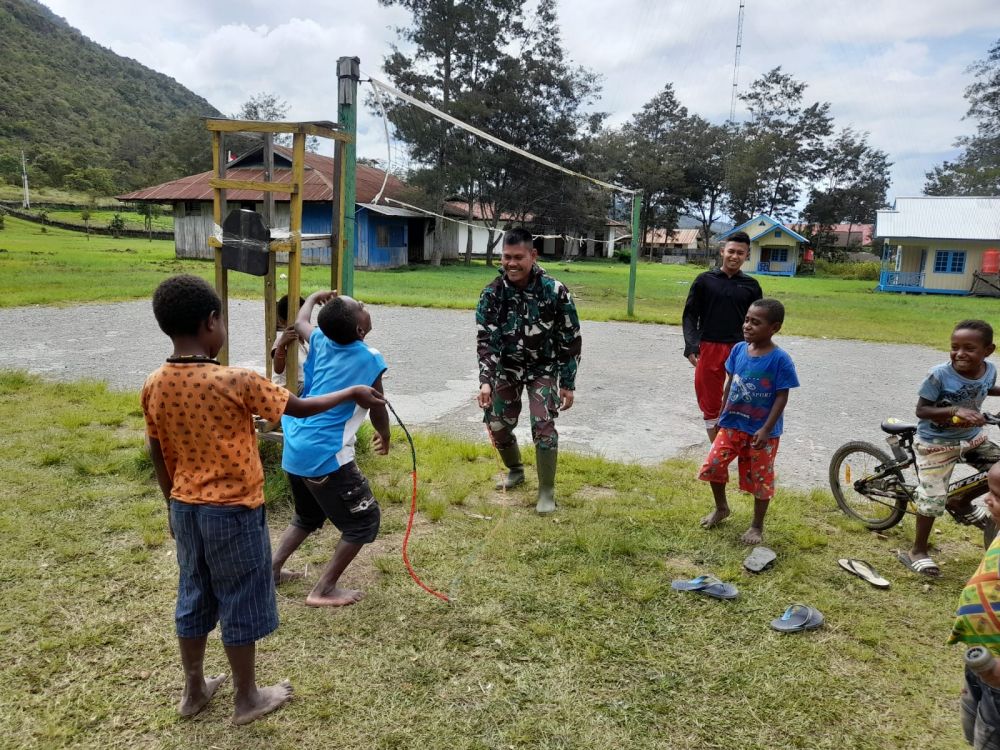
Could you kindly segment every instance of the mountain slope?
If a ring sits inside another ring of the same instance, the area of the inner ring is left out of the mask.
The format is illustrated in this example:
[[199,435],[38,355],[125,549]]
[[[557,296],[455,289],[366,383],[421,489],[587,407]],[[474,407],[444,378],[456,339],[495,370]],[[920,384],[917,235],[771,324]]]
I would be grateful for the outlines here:
[[172,79],[96,44],[35,0],[0,0],[0,141],[0,176],[9,181],[19,180],[21,148],[32,162],[31,177],[36,183],[80,187],[87,182],[112,184],[92,185],[98,191],[125,189],[191,171],[195,165],[203,167],[210,139],[196,118],[220,114],[213,106]]

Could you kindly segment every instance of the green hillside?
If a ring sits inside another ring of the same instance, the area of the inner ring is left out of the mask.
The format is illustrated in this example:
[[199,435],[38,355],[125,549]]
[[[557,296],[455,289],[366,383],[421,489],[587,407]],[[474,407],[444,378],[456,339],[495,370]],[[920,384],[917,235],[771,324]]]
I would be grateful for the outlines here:
[[10,183],[20,183],[20,153],[23,148],[29,160],[29,178],[34,185],[72,188],[108,194],[204,169],[210,165],[209,137],[197,118],[219,114],[215,108],[171,78],[98,45],[35,0],[0,0],[0,135],[0,179]]

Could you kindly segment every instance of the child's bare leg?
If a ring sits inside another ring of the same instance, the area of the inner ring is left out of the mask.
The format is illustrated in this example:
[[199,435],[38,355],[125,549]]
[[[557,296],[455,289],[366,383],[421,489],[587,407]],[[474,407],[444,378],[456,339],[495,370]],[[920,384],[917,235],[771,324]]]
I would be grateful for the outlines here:
[[288,559],[298,548],[311,532],[290,524],[283,533],[277,547],[272,556],[272,571],[276,585],[291,580],[303,577],[303,572],[295,572],[283,570],[283,566]]
[[711,487],[715,504],[715,510],[701,519],[699,524],[705,529],[711,528],[722,522],[726,518],[730,515],[731,511],[728,505],[726,493],[726,484],[723,482],[710,482]]
[[936,517],[917,514],[915,525],[915,537],[913,547],[911,548],[910,555],[911,560],[920,560],[918,559],[929,557],[929,540],[931,531]]
[[228,675],[222,674],[206,679],[203,672],[203,665],[207,636],[203,636],[196,638],[178,638],[180,654],[185,675],[185,684],[182,698],[178,706],[178,713],[183,717],[190,717],[196,715],[208,704],[218,687],[227,679]]
[[240,646],[224,646],[232,670],[235,690],[235,708],[232,720],[234,724],[240,725],[247,724],[277,709],[291,698],[293,690],[289,681],[285,680],[275,685],[259,688],[256,683],[255,668],[255,644]]
[[337,586],[340,577],[362,548],[362,544],[347,542],[342,539],[338,542],[330,562],[325,569],[315,587],[306,598],[306,604],[310,606],[344,606],[353,604],[361,600],[363,592],[355,590],[342,588]]
[[750,528],[742,535],[741,540],[744,544],[751,545],[755,545],[760,544],[763,540],[763,534],[764,520],[769,504],[769,499],[754,498],[754,513],[752,522]]
[[710,444],[713,444],[718,433],[718,427],[711,427],[706,429],[708,439]]

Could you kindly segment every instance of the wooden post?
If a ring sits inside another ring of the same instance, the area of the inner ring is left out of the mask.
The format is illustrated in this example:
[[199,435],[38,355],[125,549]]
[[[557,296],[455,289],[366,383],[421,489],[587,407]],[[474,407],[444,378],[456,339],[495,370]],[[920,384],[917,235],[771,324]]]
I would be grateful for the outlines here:
[[[215,282],[216,290],[222,299],[222,306],[223,320],[228,328],[229,322],[228,287],[228,273],[222,264],[222,247],[215,247],[214,255],[215,265]],[[213,171],[218,179],[224,179],[226,174],[226,162],[223,150],[225,141],[223,133],[216,131],[212,131],[212,147]],[[226,208],[226,194],[224,188],[214,188],[213,193],[213,218],[214,226],[221,228]],[[228,337],[218,355],[218,359],[221,364],[228,365],[229,361],[229,342]]]
[[351,138],[343,150],[344,187],[342,192],[343,218],[343,252],[341,261],[342,277],[338,289],[342,294],[353,295],[354,269],[356,246],[355,222],[356,183],[357,88],[360,76],[360,60],[356,57],[343,57],[338,59],[338,122],[340,130]]
[[627,308],[627,315],[630,317],[634,316],[634,310],[637,267],[637,259],[640,248],[640,215],[642,200],[642,192],[637,190],[633,197],[631,229],[631,251]]
[[[276,301],[277,297],[276,288],[276,253],[269,250],[268,255],[268,266],[264,284],[264,303],[265,307],[264,316],[265,322],[264,345],[266,376],[270,379],[272,375],[273,365],[270,352],[277,328]],[[269,182],[273,180],[273,133],[265,133],[264,138],[263,158],[264,162],[264,179]],[[266,191],[263,195],[262,216],[269,231],[272,227],[275,214],[275,202],[274,193]]]
[[334,150],[334,161],[332,185],[333,189],[332,201],[333,211],[331,230],[331,277],[330,288],[338,291],[342,289],[343,277],[344,231],[345,212],[344,207],[345,170],[344,147],[343,141],[335,141]]
[[[288,260],[288,314],[290,320],[294,320],[298,315],[301,286],[301,264],[305,145],[306,134],[301,130],[293,135],[293,151],[292,180],[290,200],[290,237]],[[286,357],[286,388],[293,393],[298,392],[298,346],[289,347]]]

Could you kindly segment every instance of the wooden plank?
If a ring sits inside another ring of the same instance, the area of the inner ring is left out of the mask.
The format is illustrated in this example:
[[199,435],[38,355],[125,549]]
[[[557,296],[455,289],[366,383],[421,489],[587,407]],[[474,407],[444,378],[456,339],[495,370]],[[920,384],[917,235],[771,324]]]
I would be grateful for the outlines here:
[[[227,327],[229,322],[228,291],[228,271],[223,267],[221,245],[215,248],[215,270],[216,290],[221,297],[223,319]],[[226,162],[222,150],[224,146],[224,134],[220,132],[212,132],[212,148],[213,170],[220,179],[224,179],[226,171]],[[213,215],[214,225],[221,227],[223,214],[226,206],[225,189],[216,187],[213,191]],[[221,364],[228,365],[229,359],[229,337],[227,336],[222,348],[218,354],[218,359]]]
[[[290,218],[291,246],[289,250],[288,271],[288,294],[289,300],[288,311],[289,319],[294,320],[298,314],[301,289],[301,266],[303,195],[300,191],[290,197]],[[292,169],[293,183],[302,184],[304,179],[306,134],[300,132],[293,135],[293,156]],[[286,388],[293,393],[298,393],[298,346],[289,347],[286,357]]]
[[327,122],[307,122],[303,123],[293,122],[250,121],[206,118],[205,122],[208,129],[213,132],[241,132],[288,133],[317,136],[345,142],[354,141],[352,136],[337,129],[336,123]]
[[[268,264],[264,282],[264,352],[265,370],[268,380],[272,377],[273,365],[270,353],[277,328],[277,319],[276,302],[277,298],[275,253],[271,252],[268,256]],[[263,151],[265,175],[266,180],[270,182],[273,177],[273,137],[272,133],[265,133],[264,138],[264,147]],[[273,193],[267,192],[264,196],[262,207],[262,217],[269,231],[272,226],[275,213],[275,199]]]
[[299,192],[299,184],[291,183],[238,180],[212,178],[208,181],[211,188],[220,189],[257,190],[267,193],[284,193],[293,194]]

